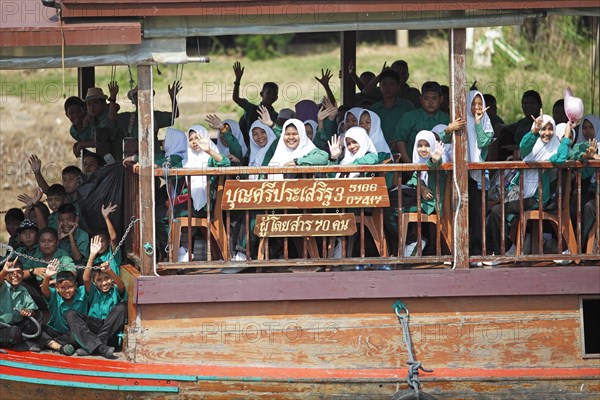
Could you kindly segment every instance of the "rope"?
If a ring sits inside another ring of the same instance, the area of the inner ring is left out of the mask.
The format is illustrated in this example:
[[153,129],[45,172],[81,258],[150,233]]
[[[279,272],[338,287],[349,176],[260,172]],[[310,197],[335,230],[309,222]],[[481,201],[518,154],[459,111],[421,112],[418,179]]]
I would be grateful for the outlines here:
[[66,98],[65,83],[65,43],[66,45],[63,26],[62,13],[62,7],[56,10],[58,15],[61,35],[61,60],[62,80],[62,84],[63,98]]
[[408,352],[408,359],[407,363],[409,366],[407,377],[407,382],[409,386],[414,392],[414,397],[417,399],[421,398],[419,375],[419,370],[427,372],[433,372],[433,370],[428,370],[423,367],[422,366],[421,362],[416,361],[413,352],[413,347],[409,327],[409,314],[408,310],[404,304],[398,300],[393,305],[394,309],[402,328],[404,341]]
[[[9,250],[9,254],[4,260],[0,261],[0,266],[2,265],[14,254],[20,258],[29,260],[46,265],[51,262],[41,259],[16,251],[10,246],[8,244],[0,243],[0,247],[4,247]],[[135,223],[137,223],[141,218],[134,218],[130,223],[120,241],[116,247],[113,253],[106,262],[110,264],[122,246],[127,236]],[[58,268],[62,267],[67,268],[86,269],[86,266],[80,266],[69,264],[58,264]],[[100,265],[91,267],[91,269],[101,269]]]
[[[41,334],[41,327],[38,321],[34,318],[31,316],[25,317],[29,319],[35,325],[36,329],[36,333],[32,334],[27,334],[23,332],[22,333],[22,337],[26,339],[33,339],[37,337]],[[13,326],[11,325],[0,321],[0,326],[8,327],[9,328]],[[20,310],[13,308],[14,311],[16,311],[20,312]]]

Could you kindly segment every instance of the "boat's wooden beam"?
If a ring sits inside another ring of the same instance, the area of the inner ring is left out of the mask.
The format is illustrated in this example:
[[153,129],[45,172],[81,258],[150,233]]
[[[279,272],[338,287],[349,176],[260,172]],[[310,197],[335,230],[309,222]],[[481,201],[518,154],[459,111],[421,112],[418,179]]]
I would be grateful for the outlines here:
[[81,67],[77,69],[78,73],[78,96],[82,99],[84,99],[88,88],[95,87],[95,67]]
[[[456,211],[458,217],[454,222],[454,227],[464,227],[455,230],[453,237],[455,242],[453,252],[455,256],[455,268],[469,268],[469,235],[468,204],[468,171],[466,162],[468,153],[467,130],[463,129],[455,132],[455,140],[454,144],[455,154],[455,171],[454,176],[457,181],[459,191],[454,191],[454,202],[459,205]],[[450,103],[451,121],[458,117],[466,121],[466,103],[467,99],[466,92],[467,88],[466,77],[466,29],[451,29],[449,33],[449,59],[450,69],[449,73],[450,91]],[[460,196],[460,204],[456,197]]]
[[154,212],[155,208],[154,201],[154,147],[153,88],[152,65],[138,65],[138,99],[139,157],[139,189],[140,197],[139,220],[140,242],[141,249],[140,253],[142,265],[142,275],[153,275],[155,270],[155,247]]
[[342,87],[341,88],[342,104],[352,104],[355,93],[355,85],[348,72],[348,67],[351,61],[356,65],[356,39],[357,35],[356,31],[345,31],[341,33],[341,68],[342,74],[341,83]]
[[600,276],[600,266],[589,267],[513,268],[447,270],[399,270],[395,271],[331,272],[276,274],[225,274],[146,277],[136,279],[135,297],[140,305],[147,304],[276,301],[388,298],[455,297],[518,296],[598,294],[598,280]]

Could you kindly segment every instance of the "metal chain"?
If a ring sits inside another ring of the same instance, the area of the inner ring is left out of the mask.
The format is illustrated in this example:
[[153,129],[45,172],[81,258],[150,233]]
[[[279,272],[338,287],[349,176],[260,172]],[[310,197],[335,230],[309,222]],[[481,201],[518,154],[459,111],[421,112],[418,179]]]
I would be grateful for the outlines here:
[[407,382],[410,388],[414,390],[416,398],[418,399],[420,395],[420,386],[421,384],[418,377],[420,370],[427,372],[433,372],[433,370],[429,370],[422,367],[421,362],[417,362],[414,357],[411,337],[409,327],[409,314],[408,310],[404,304],[397,300],[393,306],[402,328],[403,336],[408,354],[408,359],[407,363],[409,366],[407,378]]
[[[5,247],[9,249],[9,254],[0,264],[1,265],[13,254],[17,255],[18,257],[30,260],[39,263],[45,264],[49,264],[51,262],[21,253],[16,251],[10,246],[0,242],[0,246]],[[126,238],[134,224],[138,222],[141,218],[136,218],[131,221],[126,230],[120,241],[112,254],[106,262],[109,264],[115,257],[118,252],[122,246]],[[68,264],[58,264],[58,267],[82,269],[88,268],[85,266],[80,266]],[[101,266],[92,266],[91,269],[101,269]]]

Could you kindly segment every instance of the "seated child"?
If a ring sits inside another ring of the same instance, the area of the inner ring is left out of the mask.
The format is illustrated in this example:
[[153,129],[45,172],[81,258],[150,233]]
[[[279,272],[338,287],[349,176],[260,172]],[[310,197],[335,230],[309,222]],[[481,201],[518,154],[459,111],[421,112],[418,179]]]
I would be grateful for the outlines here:
[[38,351],[42,350],[38,343],[39,335],[35,337],[29,337],[37,333],[38,327],[27,317],[33,317],[41,327],[42,319],[42,314],[28,292],[26,288],[21,285],[24,274],[17,256],[13,261],[6,261],[0,273],[0,322],[4,323],[0,325],[0,347],[11,347],[15,350],[23,350]]
[[[70,331],[69,326],[65,317],[69,310],[74,310],[82,313],[86,313],[88,309],[88,304],[84,286],[77,287],[76,275],[69,271],[59,271],[59,259],[53,259],[47,266],[41,286],[42,293],[46,299],[50,313],[50,318],[47,325],[44,326],[44,337],[45,345],[49,348],[60,352],[61,354],[70,356],[74,354],[77,343]],[[55,288],[50,288],[50,280],[56,274],[55,284]]]
[[102,204],[101,212],[107,226],[107,230],[100,231],[94,237],[99,238],[100,250],[95,254],[94,265],[96,265],[110,261],[110,268],[116,275],[120,275],[120,266],[122,259],[122,255],[120,249],[115,253],[115,250],[118,244],[118,237],[113,225],[108,216],[117,209],[117,205],[112,205],[110,202],[107,208]]
[[89,255],[89,235],[79,227],[79,217],[75,208],[72,204],[63,204],[58,208],[59,220],[58,218],[59,226],[58,234],[59,242],[59,248],[63,250],[77,263],[81,262]]
[[[378,163],[378,157],[377,150],[366,131],[366,130],[360,127],[351,127],[345,134],[344,139],[345,143],[344,152],[344,156],[342,160],[338,161],[339,157],[342,153],[342,147],[340,143],[340,138],[335,134],[329,142],[330,155],[330,162],[342,165],[373,165]],[[360,176],[358,172],[354,172],[347,175],[351,178]],[[334,176],[341,177],[339,173]]]
[[25,218],[24,214],[22,210],[18,208],[11,208],[6,212],[5,217],[5,228],[10,236],[8,243],[14,250],[21,245],[18,234],[18,229],[21,223]]
[[38,281],[41,281],[45,275],[47,262],[57,259],[59,264],[59,272],[66,271],[70,271],[75,277],[77,274],[76,268],[72,259],[66,252],[58,247],[59,240],[58,237],[58,233],[52,228],[47,227],[42,229],[38,232],[38,244],[39,248],[34,252],[33,257],[47,261],[43,263],[42,262],[29,260],[24,265],[24,269],[34,269],[33,274],[37,277]]
[[[38,228],[32,220],[26,219],[21,222],[17,231],[21,245],[16,250],[18,253],[27,255],[33,257],[34,253],[39,252],[39,247],[37,241]],[[20,285],[26,288],[40,310],[46,310],[47,308],[46,303],[42,295],[39,284],[36,278],[36,271],[32,266],[32,260],[23,259],[25,260],[21,263],[24,277]],[[42,269],[38,269],[38,274],[43,273]]]
[[[530,132],[526,133],[520,143],[520,151],[523,156],[523,161],[532,162],[549,161],[555,163],[563,163],[568,157],[571,135],[571,127],[568,123],[562,140],[555,135],[555,122],[549,115],[543,115],[540,109],[540,116],[535,119]],[[551,197],[551,185],[553,170],[544,170],[540,183],[538,170],[532,169],[518,172],[510,183],[509,192],[512,187],[519,184],[520,174],[524,173],[523,186],[523,206],[524,210],[534,209],[538,207],[538,202],[541,200],[544,207],[548,204]],[[498,204],[492,208],[486,219],[486,228],[487,242],[494,254],[501,254],[501,224],[507,222],[501,220],[501,207],[504,207],[505,215],[516,214],[520,213],[520,200],[514,200],[503,204]],[[512,243],[508,235],[509,231],[508,227],[505,231],[505,247],[510,250],[506,253],[512,253],[511,247]],[[538,188],[541,183],[543,191],[543,199],[538,199]],[[495,265],[499,262],[483,262],[487,265]]]
[[106,164],[105,160],[99,155],[93,152],[84,149],[83,155],[82,166],[82,171],[88,178],[92,174],[99,168]]
[[[417,212],[417,188],[419,185],[421,200],[420,202],[422,211],[429,215],[436,211],[436,180],[439,179],[440,194],[439,205],[441,214],[442,209],[445,180],[438,178],[437,174],[445,174],[442,172],[434,171],[430,172],[426,171],[415,171],[407,185],[414,189],[403,189],[403,198],[404,212]],[[430,131],[424,130],[419,132],[415,138],[415,146],[413,150],[413,163],[418,164],[425,164],[430,168],[436,168],[441,164],[444,151],[444,144],[440,141],[436,141],[435,135]],[[416,240],[416,233],[413,231],[408,233],[407,241],[409,244],[405,248],[405,257],[417,254],[415,250],[418,243]],[[426,241],[422,240],[420,249],[424,249]]]
[[114,358],[113,353],[119,342],[118,334],[123,330],[127,316],[126,291],[124,281],[105,263],[101,264],[100,269],[91,274],[94,262],[102,247],[102,239],[98,236],[94,236],[90,248],[90,255],[83,277],[84,285],[88,298],[89,309],[87,314],[70,309],[65,315],[71,332],[80,347],[75,354],[82,356],[93,354],[99,354],[107,358]]

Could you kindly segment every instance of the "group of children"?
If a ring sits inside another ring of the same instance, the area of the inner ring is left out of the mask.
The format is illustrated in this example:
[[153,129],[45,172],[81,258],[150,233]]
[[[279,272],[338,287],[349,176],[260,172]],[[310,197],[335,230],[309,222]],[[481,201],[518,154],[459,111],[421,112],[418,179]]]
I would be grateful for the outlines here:
[[[115,358],[114,351],[120,346],[119,337],[127,320],[126,293],[124,283],[120,276],[121,254],[117,247],[117,234],[109,217],[118,206],[110,204],[99,209],[107,228],[96,232],[90,232],[83,228],[84,222],[78,210],[76,192],[81,172],[77,167],[68,167],[63,170],[62,183],[48,186],[39,172],[40,163],[36,156],[31,156],[30,161],[41,188],[32,196],[20,195],[18,199],[25,203],[25,213],[19,208],[10,209],[5,216],[6,229],[10,235],[9,243],[14,249],[14,256],[4,261],[0,276],[0,346],[21,350],[39,351],[45,347],[67,355],[100,355],[107,358]],[[41,200],[45,193],[48,208]]]

